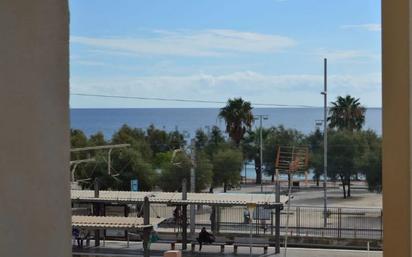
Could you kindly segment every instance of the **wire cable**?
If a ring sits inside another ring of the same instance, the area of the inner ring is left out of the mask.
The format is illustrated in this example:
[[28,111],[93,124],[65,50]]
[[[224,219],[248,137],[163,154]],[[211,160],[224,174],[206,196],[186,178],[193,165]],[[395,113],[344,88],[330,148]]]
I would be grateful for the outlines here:
[[[221,104],[225,104],[228,102],[222,101],[205,100],[195,99],[190,99],[170,98],[148,97],[133,96],[117,95],[99,94],[77,93],[71,93],[69,94],[75,96],[94,97],[107,98],[126,99],[139,100],[160,101],[179,102],[200,103]],[[252,103],[252,105],[259,106],[285,107],[291,107],[312,108],[320,108],[319,106],[303,105],[280,104],[270,103]]]

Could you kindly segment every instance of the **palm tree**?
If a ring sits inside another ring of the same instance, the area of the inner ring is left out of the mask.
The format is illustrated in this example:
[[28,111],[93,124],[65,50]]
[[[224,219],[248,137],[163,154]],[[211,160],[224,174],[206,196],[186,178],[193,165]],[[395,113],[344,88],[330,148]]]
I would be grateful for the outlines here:
[[331,103],[332,105],[329,111],[329,115],[328,119],[330,128],[336,128],[339,130],[347,130],[352,132],[356,130],[361,130],[361,129],[365,122],[365,116],[366,108],[361,105],[359,101],[359,98],[357,99],[348,95],[344,97],[339,96],[336,101]]
[[233,99],[229,99],[225,107],[221,108],[219,114],[219,118],[224,119],[226,123],[226,131],[229,135],[229,136],[235,143],[238,148],[240,142],[243,138],[246,131],[251,128],[254,118],[252,112],[252,107],[250,102],[245,101],[241,98],[235,98]]

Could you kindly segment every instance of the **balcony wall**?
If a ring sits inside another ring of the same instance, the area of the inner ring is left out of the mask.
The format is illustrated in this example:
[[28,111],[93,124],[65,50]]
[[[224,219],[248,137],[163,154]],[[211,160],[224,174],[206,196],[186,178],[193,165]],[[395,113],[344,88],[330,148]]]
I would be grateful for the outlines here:
[[68,3],[64,0],[38,0],[34,1],[14,0],[0,0],[0,7],[0,212],[0,256],[9,257],[15,256],[46,257],[71,257],[71,237],[69,187],[69,147],[68,82],[69,65],[68,54]]

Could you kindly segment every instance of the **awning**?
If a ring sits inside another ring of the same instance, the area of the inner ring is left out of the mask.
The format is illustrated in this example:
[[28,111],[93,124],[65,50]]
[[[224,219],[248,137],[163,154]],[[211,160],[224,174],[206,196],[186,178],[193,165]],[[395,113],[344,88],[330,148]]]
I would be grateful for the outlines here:
[[145,197],[148,197],[150,203],[159,203],[175,205],[184,204],[199,204],[225,206],[245,206],[249,204],[271,208],[277,205],[283,205],[287,200],[287,196],[281,196],[280,203],[276,203],[275,194],[254,194],[232,193],[223,193],[219,194],[205,193],[187,193],[187,200],[182,200],[182,193],[176,192],[171,193],[169,192],[142,192],[120,191],[99,191],[99,198],[94,197],[94,191],[90,190],[71,190],[71,199],[75,202],[96,202],[119,203],[130,203],[128,204],[142,203]]
[[161,218],[150,218],[150,224],[145,226],[143,218],[131,217],[107,216],[72,216],[72,226],[74,227],[92,229],[139,229],[150,228],[160,223],[165,219]]

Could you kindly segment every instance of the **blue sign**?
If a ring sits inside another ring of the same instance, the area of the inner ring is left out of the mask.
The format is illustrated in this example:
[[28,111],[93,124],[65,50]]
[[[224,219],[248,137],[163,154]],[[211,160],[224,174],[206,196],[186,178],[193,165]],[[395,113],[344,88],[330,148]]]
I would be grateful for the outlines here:
[[137,192],[138,190],[138,180],[136,179],[132,180],[130,182],[131,191]]

